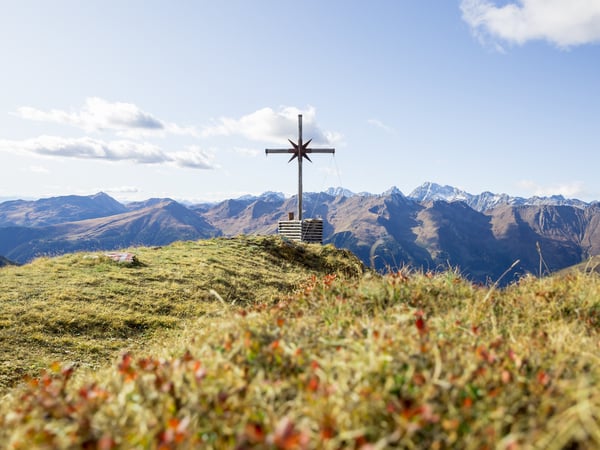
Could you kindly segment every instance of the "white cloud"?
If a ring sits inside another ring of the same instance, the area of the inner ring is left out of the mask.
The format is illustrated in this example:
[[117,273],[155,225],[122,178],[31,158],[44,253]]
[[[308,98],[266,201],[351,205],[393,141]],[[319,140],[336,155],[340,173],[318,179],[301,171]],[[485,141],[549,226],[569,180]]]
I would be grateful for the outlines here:
[[87,137],[81,138],[67,138],[52,136],[40,136],[40,137],[20,141],[0,140],[0,151],[11,152],[27,152],[46,156],[113,161],[130,161],[143,164],[168,164],[180,167],[199,169],[211,169],[216,167],[212,164],[213,155],[196,147],[188,147],[186,151],[174,152],[166,152],[157,146],[153,144],[122,140],[108,142]]
[[214,157],[212,153],[202,150],[197,146],[189,146],[186,151],[172,152],[168,154],[169,158],[174,162],[176,166],[180,167],[198,169],[211,169],[218,168],[213,162]]
[[575,198],[578,196],[584,196],[585,192],[584,183],[580,181],[575,181],[548,186],[543,186],[538,184],[531,180],[523,180],[518,183],[520,188],[524,189],[530,193],[530,195],[542,197],[546,197],[554,195],[561,195],[567,198]]
[[367,123],[377,128],[379,128],[389,133],[395,133],[395,130],[391,127],[381,122],[380,120],[376,119],[371,119],[367,120]]
[[512,43],[523,44],[532,40],[545,40],[563,48],[580,45],[600,42],[600,1],[596,0],[513,0],[502,6],[498,6],[489,0],[461,0],[462,18],[470,25],[477,36],[482,39],[489,37]]
[[97,97],[87,98],[80,111],[69,112],[56,109],[45,111],[30,107],[22,107],[18,108],[16,115],[24,119],[70,125],[82,129],[87,132],[93,132],[114,131],[123,136],[133,137],[147,135],[163,135],[167,133],[179,135],[187,135],[198,136],[197,131],[192,127],[182,127],[176,124],[165,122],[142,110],[137,106],[131,103],[117,102],[110,102]]
[[314,107],[309,107],[305,110],[301,110],[295,107],[282,107],[278,112],[266,107],[238,119],[230,118],[221,118],[214,122],[212,126],[205,127],[202,133],[203,137],[223,135],[221,136],[239,135],[251,140],[281,144],[285,144],[288,139],[297,140],[298,132],[298,115],[303,114],[303,137],[304,141],[312,138],[314,143],[332,145],[342,140],[342,136],[340,133],[322,130],[316,123],[316,111]]

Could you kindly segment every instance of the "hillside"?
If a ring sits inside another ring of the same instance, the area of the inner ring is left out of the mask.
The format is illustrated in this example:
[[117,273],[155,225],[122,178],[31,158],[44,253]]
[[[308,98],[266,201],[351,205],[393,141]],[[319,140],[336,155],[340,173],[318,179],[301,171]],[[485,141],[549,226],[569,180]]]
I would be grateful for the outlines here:
[[42,227],[10,227],[0,228],[0,254],[21,263],[27,262],[38,256],[54,255],[85,250],[111,250],[134,245],[156,246],[165,245],[178,240],[203,239],[217,236],[222,234],[201,217],[173,200],[165,200],[134,211],[93,219],[64,223]]
[[47,367],[40,375],[9,391],[0,404],[0,447],[16,449],[68,448],[223,449],[455,448],[468,449],[598,448],[600,441],[600,372],[598,361],[600,276],[578,272],[541,279],[529,277],[503,290],[477,287],[451,271],[435,275],[406,270],[384,276],[362,274],[358,260],[329,246],[295,245],[273,238],[241,238],[179,243],[160,249],[135,249],[140,262],[128,268],[96,255],[81,254],[38,260],[29,266],[0,269],[3,284],[0,335],[7,350],[3,356],[4,383],[17,373]]
[[67,196],[55,197],[31,201],[17,200],[0,203],[0,227],[14,226],[35,227],[46,226],[55,224],[109,216],[128,211],[121,203],[104,193],[99,193],[91,196]]
[[119,264],[99,253],[77,253],[55,258],[41,258],[29,265],[0,268],[0,361],[0,391],[26,374],[32,375],[55,360],[72,361],[79,366],[95,367],[123,348],[139,344],[168,329],[180,329],[186,321],[207,314],[213,314],[220,301],[230,305],[251,305],[258,301],[267,304],[289,294],[313,275],[321,276],[331,273],[345,273],[355,276],[362,272],[360,262],[347,252],[336,250],[330,247],[294,245],[272,237],[263,237],[179,242],[162,248],[132,248],[137,262],[132,265]]
[[1,267],[9,265],[14,265],[15,263],[6,258],[2,256],[0,256],[0,267]]

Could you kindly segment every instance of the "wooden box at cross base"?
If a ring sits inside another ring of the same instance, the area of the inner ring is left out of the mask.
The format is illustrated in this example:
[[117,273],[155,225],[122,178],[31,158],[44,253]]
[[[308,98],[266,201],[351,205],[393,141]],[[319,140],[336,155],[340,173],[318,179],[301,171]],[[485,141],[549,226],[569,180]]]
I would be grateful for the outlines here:
[[280,235],[294,241],[309,243],[315,243],[322,244],[323,240],[323,219],[304,219],[302,220],[288,220],[280,221],[278,225],[278,231]]

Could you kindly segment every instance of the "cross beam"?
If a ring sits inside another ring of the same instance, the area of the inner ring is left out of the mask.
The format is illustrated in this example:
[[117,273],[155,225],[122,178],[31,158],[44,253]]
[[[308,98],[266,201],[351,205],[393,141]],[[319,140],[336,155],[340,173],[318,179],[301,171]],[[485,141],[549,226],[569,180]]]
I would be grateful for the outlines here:
[[302,130],[302,115],[298,114],[298,128],[299,132],[298,137],[298,142],[296,143],[289,139],[288,140],[292,146],[292,148],[282,149],[266,149],[265,154],[289,154],[293,155],[289,159],[288,163],[297,158],[298,160],[298,215],[297,213],[298,220],[302,220],[302,169],[302,163],[304,158],[305,158],[312,163],[312,161],[307,154],[314,153],[327,153],[334,154],[336,149],[330,148],[315,149],[308,147],[312,140],[311,138],[305,143],[303,143]]

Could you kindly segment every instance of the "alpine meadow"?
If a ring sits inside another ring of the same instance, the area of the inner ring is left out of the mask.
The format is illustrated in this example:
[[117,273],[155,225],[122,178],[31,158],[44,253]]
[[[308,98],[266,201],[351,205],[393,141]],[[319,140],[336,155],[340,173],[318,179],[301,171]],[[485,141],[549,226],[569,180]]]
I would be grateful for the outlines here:
[[600,315],[600,280],[594,271],[576,270],[540,279],[532,276],[501,290],[473,285],[454,271],[436,274],[403,270],[383,276],[367,270],[353,254],[327,246],[289,242],[277,237],[241,237],[232,239],[180,242],[161,248],[135,248],[136,260],[126,265],[99,254],[83,253],[39,259],[26,266],[0,268],[3,358],[0,443],[5,448],[21,449],[44,448],[263,448],[284,449],[307,448],[597,448],[600,444],[600,371],[598,363]]
[[0,2],[0,450],[600,450],[600,111],[600,0],[306,0],[300,1],[197,0],[22,0]]

